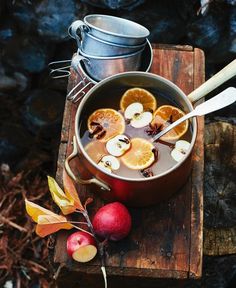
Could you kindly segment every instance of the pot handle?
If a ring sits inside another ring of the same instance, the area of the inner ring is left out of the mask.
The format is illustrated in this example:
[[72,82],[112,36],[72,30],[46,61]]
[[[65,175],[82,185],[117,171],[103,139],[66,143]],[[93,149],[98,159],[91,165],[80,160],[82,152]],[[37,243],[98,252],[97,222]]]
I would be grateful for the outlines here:
[[111,191],[109,190],[111,190],[109,186],[101,181],[95,178],[87,179],[85,180],[75,176],[70,167],[69,162],[78,155],[78,150],[75,136],[73,136],[73,152],[66,158],[65,163],[65,169],[67,173],[76,183],[84,185],[87,184],[95,184],[101,188],[103,190]]
[[[67,100],[69,100],[73,102],[74,103],[78,102],[81,98],[85,96],[86,92],[85,89],[89,87],[89,86],[94,84],[91,82],[85,83],[85,79],[84,77],[81,81],[76,84],[76,86],[71,89],[71,90],[67,95]],[[76,92],[74,91],[78,89],[80,90]],[[79,89],[80,85],[83,88]]]
[[76,39],[78,46],[79,49],[81,47],[82,37],[82,32],[88,32],[90,28],[84,22],[80,20],[77,20],[72,23],[68,29],[68,33],[72,38]]
[[72,68],[74,68],[77,72],[77,67],[81,61],[87,61],[88,63],[90,62],[89,59],[79,54],[78,53],[77,51],[76,55],[72,58],[71,64]]
[[[81,79],[81,81],[76,84],[74,88],[66,95],[67,99],[73,101],[71,102],[75,103],[81,99],[86,93],[85,90],[91,85],[93,85],[94,84],[90,81],[86,83],[86,77],[80,74],[79,70],[77,67],[79,64],[79,62],[84,60],[89,62],[90,61],[86,58],[78,54],[76,54],[72,59],[71,63],[71,67],[80,75]],[[76,92],[76,93],[74,92],[78,89],[80,90]],[[80,85],[82,87],[79,89]]]
[[228,80],[236,75],[236,59],[235,59],[216,74],[188,95],[188,97],[191,102],[195,102],[197,101],[216,88]]

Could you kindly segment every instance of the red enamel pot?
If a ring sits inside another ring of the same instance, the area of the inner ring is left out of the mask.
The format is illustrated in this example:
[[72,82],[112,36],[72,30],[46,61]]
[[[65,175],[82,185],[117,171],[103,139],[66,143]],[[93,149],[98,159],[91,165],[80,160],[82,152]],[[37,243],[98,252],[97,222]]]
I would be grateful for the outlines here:
[[[99,167],[96,163],[92,161],[86,152],[81,142],[80,127],[84,119],[88,119],[89,115],[97,109],[107,107],[106,103],[110,101],[119,103],[121,95],[128,89],[134,87],[140,87],[153,92],[154,95],[160,93],[168,97],[171,102],[187,113],[193,110],[193,103],[224,82],[236,74],[236,59],[197,89],[187,96],[182,90],[169,80],[154,74],[145,72],[128,72],[114,75],[101,81],[91,88],[81,101],[78,107],[75,119],[75,124],[74,151],[66,160],[65,167],[69,175],[78,183],[86,185],[94,183],[93,190],[104,199],[108,201],[120,201],[131,206],[145,206],[152,205],[167,199],[185,184],[191,172],[192,152],[195,144],[197,133],[197,122],[195,118],[190,120],[191,132],[191,145],[189,150],[183,159],[175,165],[161,174],[147,178],[133,178],[123,177],[107,172]],[[89,172],[90,178],[84,179],[74,175],[69,165],[70,160],[79,155],[79,166],[84,168]]]

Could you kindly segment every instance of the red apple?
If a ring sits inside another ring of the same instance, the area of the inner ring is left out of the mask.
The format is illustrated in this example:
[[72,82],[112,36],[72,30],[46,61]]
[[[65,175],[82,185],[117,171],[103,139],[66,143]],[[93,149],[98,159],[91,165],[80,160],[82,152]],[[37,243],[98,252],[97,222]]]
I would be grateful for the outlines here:
[[92,236],[88,233],[81,231],[72,234],[68,237],[67,242],[67,251],[68,255],[72,257],[75,261],[82,262],[87,262],[93,259],[97,253],[96,242],[93,236]]
[[100,238],[116,241],[121,240],[129,234],[131,227],[131,217],[127,208],[122,204],[118,202],[114,202],[104,206],[98,210],[94,217],[92,222],[95,232]]

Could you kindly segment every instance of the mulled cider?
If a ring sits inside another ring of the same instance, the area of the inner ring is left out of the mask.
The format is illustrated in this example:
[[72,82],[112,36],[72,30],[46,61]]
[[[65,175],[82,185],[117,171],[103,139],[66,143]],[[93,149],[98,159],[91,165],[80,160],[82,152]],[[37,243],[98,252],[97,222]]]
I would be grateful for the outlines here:
[[[90,112],[83,120],[80,127],[80,134],[82,142],[86,152],[92,160],[100,167],[106,171],[127,178],[142,178],[155,176],[168,170],[182,160],[190,147],[191,136],[191,126],[188,120],[183,122],[164,135],[156,141],[152,141],[153,137],[159,132],[185,114],[175,103],[170,102],[169,98],[157,91],[149,91],[138,87],[122,91],[112,91],[120,97],[111,98],[100,108]],[[120,99],[117,103],[113,103],[112,99]]]

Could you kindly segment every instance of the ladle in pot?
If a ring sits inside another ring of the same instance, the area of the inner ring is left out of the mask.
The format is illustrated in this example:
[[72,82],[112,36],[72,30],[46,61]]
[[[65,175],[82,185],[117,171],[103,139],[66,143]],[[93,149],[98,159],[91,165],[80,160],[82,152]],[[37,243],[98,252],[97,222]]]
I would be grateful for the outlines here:
[[229,87],[214,97],[195,107],[195,109],[182,117],[164,129],[152,138],[151,142],[155,142],[157,140],[162,136],[168,132],[181,123],[190,118],[198,116],[202,116],[207,114],[221,109],[232,104],[236,101],[236,88],[232,87]]

